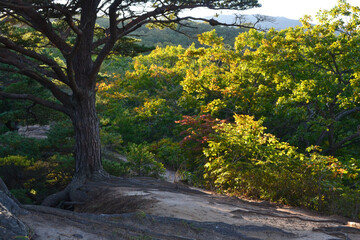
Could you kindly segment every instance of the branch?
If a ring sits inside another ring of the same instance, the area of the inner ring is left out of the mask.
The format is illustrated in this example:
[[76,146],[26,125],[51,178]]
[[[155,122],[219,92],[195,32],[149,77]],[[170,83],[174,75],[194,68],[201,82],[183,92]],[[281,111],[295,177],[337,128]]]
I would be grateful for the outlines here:
[[[24,57],[10,51],[11,50],[4,49],[0,49],[0,62],[16,67],[18,70],[18,72],[33,79],[39,83],[46,88],[50,90],[57,99],[64,104],[69,105],[71,105],[71,99],[69,95],[59,89],[59,87],[57,86],[51,81],[45,77],[40,75],[36,72],[32,71],[27,62],[29,60]],[[13,69],[10,70],[13,71]]]
[[71,111],[62,105],[58,104],[54,102],[48,101],[30,94],[21,94],[9,93],[1,92],[0,90],[0,99],[7,99],[24,100],[28,100],[46,107],[62,112],[70,116],[71,115]]
[[[28,4],[21,0],[15,0],[10,3],[7,1],[0,1],[0,4],[6,6],[24,18],[25,19],[21,20],[21,21],[44,34],[62,53],[65,56],[71,52],[71,48],[61,37],[57,35],[53,28],[50,21],[48,21],[36,11],[35,6],[31,5],[31,3]],[[45,8],[45,6],[42,7]]]
[[65,8],[59,7],[59,5],[51,4],[51,8],[52,8],[60,12],[65,16],[65,20],[68,24],[71,29],[78,35],[82,35],[83,34],[82,30],[77,27],[74,22],[72,16],[73,14]]
[[29,50],[22,47],[18,45],[14,42],[7,38],[0,36],[0,42],[2,43],[8,48],[27,56],[35,59],[47,65],[52,68],[55,73],[60,81],[68,85],[68,80],[66,76],[63,72],[60,66],[52,59],[50,59],[43,55],[39,54],[34,51]]
[[110,5],[109,10],[109,21],[110,27],[109,25],[110,34],[106,42],[104,47],[101,50],[94,63],[94,66],[90,75],[95,76],[98,72],[102,63],[106,57],[108,55],[115,44],[117,39],[117,14],[116,12],[119,5],[121,4],[122,0],[116,0]]
[[335,149],[335,151],[340,148],[346,143],[360,136],[360,132],[358,130],[357,132],[351,135],[350,135],[341,141],[335,144],[332,148],[327,150],[327,152],[334,151]]
[[[354,108],[349,110],[345,110],[340,113],[336,116],[335,116],[334,120],[337,121],[341,120],[344,117],[353,113],[360,111],[360,107],[356,107]],[[324,130],[320,135],[316,143],[316,145],[320,145],[326,135],[327,135],[328,131],[326,130]],[[346,141],[343,144],[341,140],[341,144],[340,146],[344,144]],[[360,133],[356,133],[357,135]],[[353,136],[352,138],[350,139],[354,138]],[[350,135],[352,136],[354,135]]]
[[190,17],[184,17],[176,21],[190,20],[201,21],[207,22],[212,26],[218,26],[218,25],[230,27],[234,27],[251,28],[255,28],[255,23],[253,23],[253,26],[247,25],[249,24],[236,23],[236,22],[229,24],[220,22],[212,18],[213,19],[200,18],[192,17],[188,16]]
[[355,107],[355,108],[348,110],[343,111],[340,113],[335,117],[335,121],[339,121],[342,118],[353,113],[360,111],[360,107]]

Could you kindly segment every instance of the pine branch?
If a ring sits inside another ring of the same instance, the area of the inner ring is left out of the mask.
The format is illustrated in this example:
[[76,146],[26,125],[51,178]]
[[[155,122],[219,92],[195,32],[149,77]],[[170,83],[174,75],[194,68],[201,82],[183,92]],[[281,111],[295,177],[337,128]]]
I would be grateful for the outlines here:
[[0,99],[7,99],[24,100],[28,100],[41,105],[55,110],[60,111],[68,115],[72,114],[71,113],[71,111],[67,108],[62,105],[58,104],[54,102],[48,101],[30,94],[20,94],[1,92],[0,90]]

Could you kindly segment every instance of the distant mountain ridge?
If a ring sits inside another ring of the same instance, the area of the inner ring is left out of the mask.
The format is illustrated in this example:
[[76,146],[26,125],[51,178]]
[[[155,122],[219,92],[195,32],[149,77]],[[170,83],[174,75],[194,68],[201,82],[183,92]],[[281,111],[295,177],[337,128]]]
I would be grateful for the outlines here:
[[[187,24],[191,26],[191,28],[182,28],[177,29],[187,34],[187,36],[180,34],[169,29],[165,29],[161,30],[157,29],[150,29],[143,27],[137,30],[134,35],[137,35],[137,38],[142,39],[141,44],[148,46],[159,46],[163,47],[167,45],[181,45],[184,47],[189,47],[194,41],[198,48],[200,45],[197,40],[197,35],[215,29],[218,35],[224,37],[224,42],[232,47],[235,39],[239,34],[239,33],[247,31],[247,29],[233,27],[211,26],[210,24],[199,21],[196,22],[188,22]],[[301,22],[298,20],[290,19],[283,17],[269,17],[272,21],[263,22],[258,25],[261,29],[269,29],[273,27],[277,30],[281,30],[290,27],[301,26]],[[236,15],[221,15],[215,18],[211,16],[205,18],[209,19],[213,18],[220,22],[230,24],[234,23]],[[244,20],[248,20],[250,22],[256,21],[255,17],[248,15],[244,16]]]
[[[186,48],[190,46],[194,42],[198,48],[202,45],[197,40],[197,36],[202,33],[215,29],[218,35],[224,37],[224,43],[233,46],[236,37],[241,33],[247,31],[247,29],[243,28],[216,26],[211,26],[210,24],[199,21],[194,22],[185,22],[190,28],[183,27],[179,25],[178,31],[185,33],[185,35],[166,28],[161,30],[159,29],[149,29],[144,26],[138,29],[131,35],[129,35],[141,40],[140,44],[149,47],[153,47],[157,46],[164,47],[168,45],[181,45]],[[263,29],[269,29],[273,27],[277,30],[281,30],[289,27],[302,26],[299,20],[290,19],[283,17],[269,17],[273,21],[263,22],[258,25]],[[221,15],[214,20],[224,23],[232,24],[235,19],[235,15]],[[108,27],[108,18],[100,18],[97,23],[104,27]],[[251,22],[255,21],[254,16],[246,15],[244,20],[248,20]],[[208,16],[207,19],[215,18],[213,16]]]
[[[299,20],[284,18],[286,17],[273,17],[269,16],[269,18],[273,20],[270,22],[263,22],[258,25],[262,28],[271,29],[269,28],[273,27],[277,30],[280,30],[285,29],[289,27],[301,26],[302,25],[300,21]],[[230,24],[234,23],[235,17],[235,15],[221,15],[215,18],[215,19],[220,22]],[[245,19],[251,21],[249,22],[253,22],[256,20],[254,16],[249,15],[245,15],[244,17]],[[208,19],[212,18],[214,18],[209,16]]]

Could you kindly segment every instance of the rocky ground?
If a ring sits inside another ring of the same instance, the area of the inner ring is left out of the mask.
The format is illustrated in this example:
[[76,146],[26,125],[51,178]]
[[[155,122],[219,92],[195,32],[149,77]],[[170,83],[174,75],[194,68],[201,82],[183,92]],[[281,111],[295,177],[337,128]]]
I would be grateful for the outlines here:
[[322,216],[312,212],[290,207],[276,205],[265,202],[253,202],[231,197],[217,195],[177,183],[171,183],[150,178],[113,178],[104,182],[88,183],[85,187],[92,190],[89,194],[90,200],[87,204],[79,206],[75,209],[76,212],[37,206],[24,206],[28,210],[28,214],[19,214],[18,218],[28,226],[30,230],[31,239],[40,240],[54,239],[58,240],[77,239],[164,239],[174,240],[197,239],[210,239],[277,240],[326,240],[347,239],[356,240],[360,239],[360,230],[358,224],[337,216]]

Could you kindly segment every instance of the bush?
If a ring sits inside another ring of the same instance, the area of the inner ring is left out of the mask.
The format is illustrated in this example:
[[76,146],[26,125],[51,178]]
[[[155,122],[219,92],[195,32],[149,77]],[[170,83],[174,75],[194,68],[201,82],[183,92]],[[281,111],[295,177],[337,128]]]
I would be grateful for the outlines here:
[[45,197],[62,189],[70,183],[73,174],[74,164],[74,159],[70,156],[65,156],[55,155],[46,161],[36,161],[30,160],[26,157],[22,156],[9,156],[4,158],[0,158],[0,176],[4,181],[8,187],[22,203],[28,203],[29,198],[34,203],[40,203]]
[[180,143],[180,145],[184,153],[186,160],[184,166],[181,171],[187,172],[191,172],[191,178],[193,183],[199,186],[203,184],[204,165],[205,165],[207,160],[203,153],[203,149],[207,146],[207,144],[211,137],[215,132],[214,126],[221,123],[225,123],[225,120],[220,120],[211,116],[212,115],[206,114],[208,115],[192,116],[183,115],[181,120],[175,122],[179,124],[185,129],[179,134],[185,136]]
[[7,156],[9,157],[0,158],[0,175],[2,179],[3,179],[9,189],[17,188],[21,188],[26,180],[26,176],[25,176],[27,171],[32,164],[32,161],[22,156]]
[[54,155],[48,159],[50,166],[50,170],[47,175],[47,183],[52,186],[52,188],[58,189],[62,189],[66,187],[71,181],[72,177],[74,173],[75,166],[75,162],[74,158],[72,154],[63,155],[57,154]]
[[100,130],[101,144],[112,151],[121,151],[123,146],[123,140],[121,135],[115,132],[109,132],[105,130],[107,128],[105,127],[104,127]]
[[[255,121],[253,117],[242,115],[235,115],[236,124],[220,124],[215,127],[216,133],[208,143],[208,147],[204,149],[204,153],[207,158],[204,177],[208,187],[230,194],[237,194],[299,206],[305,206],[318,210],[350,216],[358,216],[359,212],[357,200],[360,196],[359,188],[356,184],[349,188],[345,180],[353,182],[357,175],[349,172],[359,172],[355,164],[351,165],[357,169],[350,170],[349,166],[343,164],[335,157],[321,155],[318,148],[310,148],[308,155],[298,153],[296,148],[291,146],[287,143],[281,142],[273,135],[265,133],[265,128],[260,121]],[[349,204],[345,207],[340,204],[345,202]]]
[[185,158],[184,154],[185,154],[181,147],[179,143],[175,142],[168,138],[165,138],[151,145],[151,152],[155,153],[155,158],[166,166],[174,170],[178,170],[179,168],[185,164]]
[[110,174],[110,175],[117,176],[122,176],[129,175],[130,171],[130,164],[126,162],[118,162],[107,160],[103,160],[102,162],[104,170]]
[[127,153],[127,158],[129,163],[131,176],[132,175],[139,176],[146,176],[159,178],[163,175],[165,174],[165,169],[162,163],[156,161],[155,159],[155,155],[149,151],[149,147],[147,145],[143,144],[130,144],[129,149]]

